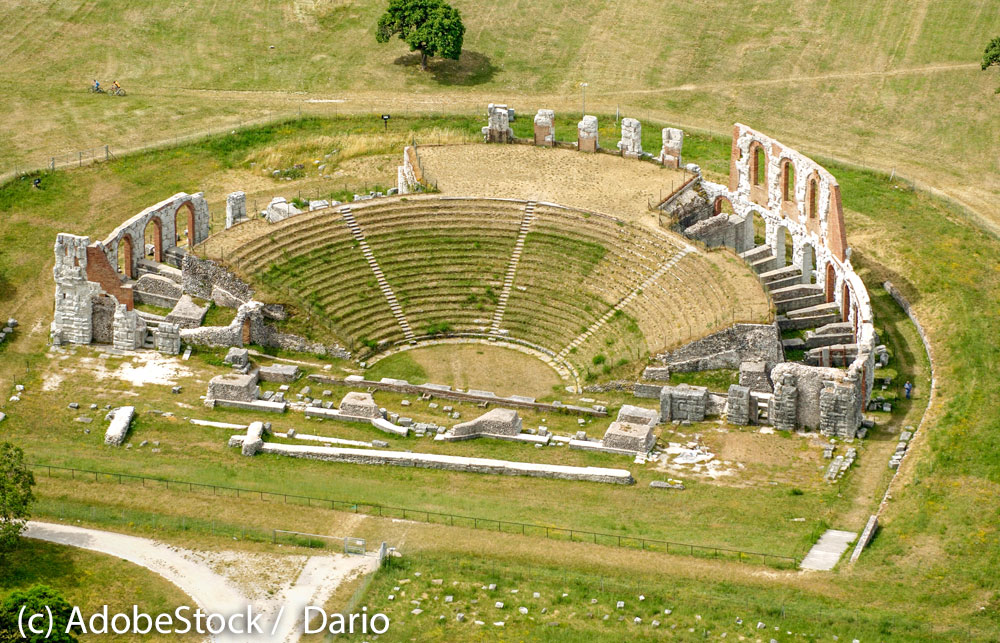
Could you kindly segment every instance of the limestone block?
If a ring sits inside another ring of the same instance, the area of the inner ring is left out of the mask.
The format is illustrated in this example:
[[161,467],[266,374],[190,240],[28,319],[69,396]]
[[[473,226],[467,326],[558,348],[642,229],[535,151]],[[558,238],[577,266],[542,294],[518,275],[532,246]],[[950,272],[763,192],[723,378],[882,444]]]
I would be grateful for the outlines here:
[[682,159],[681,155],[684,135],[683,130],[675,128],[662,128],[662,146],[660,155],[658,159],[665,167],[677,168],[681,167]]
[[645,379],[653,381],[669,381],[670,373],[669,367],[665,366],[649,366],[644,369],[642,377]]
[[377,419],[382,417],[380,410],[375,402],[371,393],[363,392],[352,392],[346,394],[340,403],[339,408],[342,414],[354,417]]
[[181,328],[189,329],[196,328],[200,326],[208,309],[208,306],[200,306],[196,305],[190,295],[184,294],[180,298],[170,313],[166,316],[166,320],[171,323],[176,324]]
[[210,379],[206,400],[228,400],[244,402],[252,402],[257,400],[259,396],[258,378],[256,371],[247,374],[231,373],[217,376]]
[[180,353],[181,344],[180,335],[180,329],[178,325],[164,322],[159,324],[153,333],[156,350],[163,353],[176,355]]
[[599,146],[598,135],[598,121],[596,116],[589,115],[585,115],[578,124],[578,150],[583,152],[596,153]]
[[264,215],[265,219],[270,223],[276,223],[295,215],[301,214],[303,211],[287,201],[284,197],[274,197],[266,208]]
[[120,350],[134,350],[142,347],[145,343],[146,327],[145,321],[133,310],[128,310],[125,304],[116,304],[113,322],[113,346]]
[[247,456],[252,456],[259,452],[263,444],[263,436],[264,426],[263,422],[255,421],[248,426],[247,434],[243,441],[241,451],[242,455]]
[[552,147],[555,141],[554,118],[554,110],[540,109],[534,118],[534,142],[536,146],[541,146]]
[[620,408],[617,421],[632,424],[653,426],[659,422],[659,413],[654,410],[626,404]]
[[643,154],[641,138],[641,124],[637,119],[631,118],[624,118],[621,122],[621,139],[617,146],[625,158],[640,158]]
[[513,132],[509,125],[509,111],[507,105],[503,104],[491,104],[488,105],[488,125],[482,129],[485,141],[493,143],[509,143],[513,141]]
[[267,366],[261,366],[258,370],[259,377],[261,381],[286,383],[291,382],[298,378],[300,371],[298,366],[289,364],[274,364]]
[[619,420],[611,423],[604,436],[603,443],[604,447],[633,451],[637,453],[648,453],[654,446],[656,439],[652,429],[652,425],[646,423],[638,424]]
[[496,408],[472,420],[455,425],[452,429],[452,433],[456,436],[496,435],[505,436],[517,436],[522,430],[522,420],[514,409]]
[[696,422],[697,421],[704,421],[708,404],[708,391],[706,387],[692,386],[681,384],[677,386],[663,386],[660,397],[661,408],[660,419],[664,422],[670,422],[675,420]]
[[246,218],[246,194],[242,191],[237,191],[227,195],[226,206],[226,213],[225,226],[227,229],[238,223]]
[[756,403],[751,396],[751,389],[745,386],[733,384],[729,388],[728,392],[727,411],[727,419],[729,423],[737,425],[746,425],[755,424],[757,420],[757,410]]
[[110,424],[106,432],[104,441],[106,445],[113,446],[121,446],[125,439],[131,422],[135,413],[135,408],[132,406],[124,406],[115,410],[111,419]]
[[223,361],[237,368],[242,368],[250,364],[249,353],[248,349],[237,347],[231,347],[228,351]]

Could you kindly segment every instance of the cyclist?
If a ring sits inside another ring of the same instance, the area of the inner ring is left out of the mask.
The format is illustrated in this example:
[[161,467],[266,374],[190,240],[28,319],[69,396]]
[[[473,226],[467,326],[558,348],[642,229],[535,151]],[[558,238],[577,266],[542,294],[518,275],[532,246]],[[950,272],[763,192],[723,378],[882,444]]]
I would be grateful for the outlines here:
[[113,83],[113,87],[115,91],[116,92],[120,91],[121,88],[116,79]]
[[100,84],[98,80],[94,79],[93,91],[98,92],[100,89]]

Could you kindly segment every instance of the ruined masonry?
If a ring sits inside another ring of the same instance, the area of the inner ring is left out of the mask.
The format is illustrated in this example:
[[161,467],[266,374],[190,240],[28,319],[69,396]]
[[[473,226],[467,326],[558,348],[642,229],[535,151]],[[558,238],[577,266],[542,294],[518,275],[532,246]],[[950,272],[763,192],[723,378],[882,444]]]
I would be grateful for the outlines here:
[[621,139],[617,146],[624,158],[641,158],[643,154],[641,136],[641,124],[637,119],[631,118],[624,118],[621,122]]
[[488,126],[481,129],[485,142],[496,143],[509,143],[513,142],[513,132],[509,125],[509,111],[507,105],[497,104],[488,104]]
[[237,191],[227,195],[226,206],[226,213],[225,225],[226,229],[246,219],[246,194],[242,191]]
[[662,145],[661,152],[658,159],[665,167],[678,168],[682,167],[682,150],[684,134],[682,130],[674,128],[663,128],[661,133],[662,139]]
[[578,124],[578,140],[577,142],[578,150],[582,152],[596,153],[599,145],[598,140],[598,121],[596,116],[586,115],[582,119]]

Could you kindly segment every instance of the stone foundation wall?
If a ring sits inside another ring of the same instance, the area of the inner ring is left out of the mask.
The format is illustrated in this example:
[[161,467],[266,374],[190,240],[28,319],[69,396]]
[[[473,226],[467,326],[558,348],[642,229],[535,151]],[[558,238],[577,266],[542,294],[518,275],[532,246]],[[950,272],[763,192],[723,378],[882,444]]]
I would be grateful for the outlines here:
[[244,304],[252,299],[254,292],[252,288],[229,270],[209,259],[202,259],[190,254],[186,254],[182,266],[182,284],[184,292],[196,297],[214,300],[218,290],[225,291],[232,298],[230,302],[224,303],[216,302],[222,305],[231,305],[233,300]]
[[738,370],[743,361],[763,361],[770,365],[780,362],[784,359],[780,331],[775,324],[736,324],[728,328],[695,341],[673,351],[657,355],[655,359],[667,365],[674,372],[685,372],[724,369]]

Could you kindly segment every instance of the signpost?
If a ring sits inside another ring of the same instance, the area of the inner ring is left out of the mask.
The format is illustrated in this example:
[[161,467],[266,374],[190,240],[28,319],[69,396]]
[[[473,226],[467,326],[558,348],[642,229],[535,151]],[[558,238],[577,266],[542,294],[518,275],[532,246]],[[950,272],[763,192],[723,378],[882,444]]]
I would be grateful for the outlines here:
[[390,115],[388,114],[382,114],[381,117],[384,123],[385,127],[385,131],[387,132],[387,128],[390,117]]

